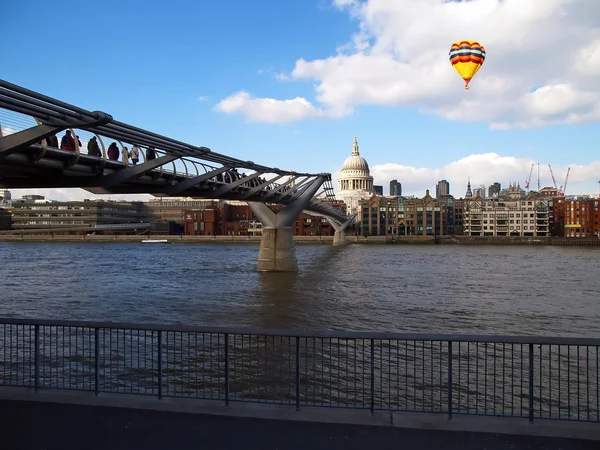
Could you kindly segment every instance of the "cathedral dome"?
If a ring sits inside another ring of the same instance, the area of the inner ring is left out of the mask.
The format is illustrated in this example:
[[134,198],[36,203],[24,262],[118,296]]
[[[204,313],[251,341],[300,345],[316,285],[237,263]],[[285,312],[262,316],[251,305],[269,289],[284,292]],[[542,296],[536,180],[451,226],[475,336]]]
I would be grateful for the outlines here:
[[350,155],[344,162],[342,167],[342,171],[349,170],[356,170],[369,171],[369,167],[367,161],[362,156],[358,155]]
[[342,167],[342,171],[365,171],[367,176],[369,175],[369,167],[366,159],[359,155],[359,149],[357,140],[355,135],[352,153],[344,162]]

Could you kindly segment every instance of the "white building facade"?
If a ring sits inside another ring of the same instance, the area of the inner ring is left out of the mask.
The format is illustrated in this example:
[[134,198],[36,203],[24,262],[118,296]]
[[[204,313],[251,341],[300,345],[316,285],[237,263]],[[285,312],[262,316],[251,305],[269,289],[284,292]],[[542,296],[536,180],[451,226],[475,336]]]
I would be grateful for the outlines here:
[[548,199],[538,199],[533,194],[525,198],[512,199],[508,198],[495,200],[483,199],[479,196],[465,202],[463,207],[464,223],[464,234],[472,236],[549,236],[550,207]]
[[345,161],[342,167],[341,174],[338,180],[338,190],[337,197],[345,202],[348,214],[358,213],[358,219],[361,220],[361,209],[360,204],[362,200],[370,198],[374,194],[373,185],[373,178],[370,174],[370,170],[367,161],[359,154],[359,146],[355,134],[352,153]]

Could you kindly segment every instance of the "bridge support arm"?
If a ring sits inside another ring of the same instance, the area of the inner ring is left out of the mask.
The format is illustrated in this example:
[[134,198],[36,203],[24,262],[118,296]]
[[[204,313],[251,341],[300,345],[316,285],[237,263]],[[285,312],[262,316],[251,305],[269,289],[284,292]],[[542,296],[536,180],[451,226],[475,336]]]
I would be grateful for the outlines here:
[[142,175],[149,171],[180,158],[178,156],[167,154],[156,159],[134,166],[125,168],[107,175],[102,178],[102,187],[109,187],[118,185],[126,181],[133,179]]
[[347,244],[346,230],[356,216],[358,214],[354,213],[343,223],[335,219],[328,217],[327,218],[330,223],[335,230],[333,244],[335,246],[342,246]]
[[263,226],[257,269],[262,272],[297,272],[298,268],[292,231],[292,226],[298,217],[309,203],[324,181],[323,177],[317,177],[305,191],[277,213],[264,203],[249,202],[250,207]]
[[0,158],[8,155],[20,149],[41,141],[51,135],[60,132],[68,127],[59,127],[51,125],[41,124],[22,131],[17,132],[0,138]]

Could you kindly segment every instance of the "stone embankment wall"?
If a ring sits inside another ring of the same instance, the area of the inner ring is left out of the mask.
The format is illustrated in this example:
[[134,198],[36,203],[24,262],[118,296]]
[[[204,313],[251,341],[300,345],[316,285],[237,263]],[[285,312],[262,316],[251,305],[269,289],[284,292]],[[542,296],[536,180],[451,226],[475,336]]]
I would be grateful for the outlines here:
[[486,245],[563,245],[586,246],[600,246],[600,240],[591,238],[572,238],[550,237],[523,237],[519,236],[507,237],[481,236],[436,236],[436,243],[441,244],[447,244]]
[[[470,236],[393,236],[348,236],[348,244],[439,244],[462,245],[563,245],[586,246],[600,246],[600,239],[584,238],[530,237],[492,237]],[[0,242],[140,242],[147,239],[160,240],[167,240],[174,243],[260,243],[261,236],[201,236],[153,235],[149,237],[145,235],[45,235],[20,234],[1,234]],[[333,236],[294,236],[294,241],[298,243],[323,244],[332,244]]]

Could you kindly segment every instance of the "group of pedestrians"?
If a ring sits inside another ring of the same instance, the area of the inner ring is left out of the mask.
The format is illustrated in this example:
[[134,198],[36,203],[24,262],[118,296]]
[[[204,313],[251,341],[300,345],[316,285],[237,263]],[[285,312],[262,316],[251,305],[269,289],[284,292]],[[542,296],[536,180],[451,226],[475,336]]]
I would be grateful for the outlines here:
[[[116,142],[112,142],[107,151],[108,159],[115,161],[119,161],[119,155],[121,155],[121,159],[124,163],[128,163],[130,158],[132,165],[136,165],[139,161],[140,153],[141,151],[139,145],[133,145],[129,151],[124,145],[120,153]],[[88,151],[89,149],[89,143],[88,145]],[[147,150],[150,151],[150,149]]]
[[[135,165],[139,162],[141,150],[140,146],[134,144],[130,150],[124,145],[120,152],[116,142],[112,142],[107,150],[107,156],[109,160],[118,161],[120,157],[122,162],[127,163],[131,160],[131,164]],[[75,137],[80,148],[83,146],[78,136],[73,137],[71,130],[66,130],[64,135],[61,139],[60,146],[56,135],[52,134],[46,138],[46,145],[68,151],[76,151]],[[92,136],[87,145],[88,153],[89,156],[103,157],[102,152],[98,143],[96,136]],[[146,150],[146,160],[156,159],[156,154],[154,149],[151,147]]]
[[[119,157],[123,163],[128,164],[130,159],[132,165],[138,164],[141,151],[141,146],[134,144],[130,150],[124,145],[120,151],[117,142],[112,142],[107,150],[107,156],[110,161],[119,161]],[[76,151],[75,137],[80,148],[83,146],[77,134],[74,138],[70,130],[66,130],[65,135],[61,138],[60,147],[55,133],[45,139],[48,146],[70,151]],[[245,173],[238,173],[237,169],[233,168],[215,177],[215,181],[225,183],[231,183],[247,176]],[[102,152],[98,143],[96,136],[92,136],[87,145],[88,155],[98,157],[103,157]],[[255,187],[267,183],[267,180],[263,177],[252,178],[247,184],[251,187]],[[146,151],[146,161],[152,160],[156,159],[156,150],[152,147],[148,147]],[[287,186],[282,190],[286,191],[291,188]],[[268,185],[265,189],[270,190],[272,186]]]

